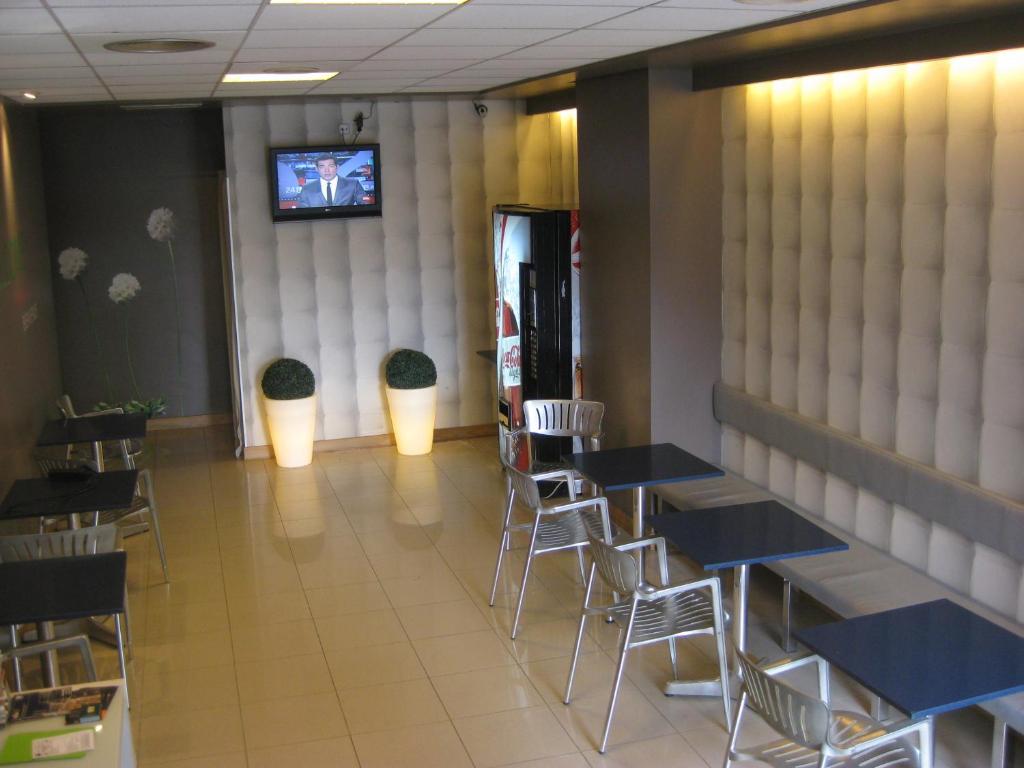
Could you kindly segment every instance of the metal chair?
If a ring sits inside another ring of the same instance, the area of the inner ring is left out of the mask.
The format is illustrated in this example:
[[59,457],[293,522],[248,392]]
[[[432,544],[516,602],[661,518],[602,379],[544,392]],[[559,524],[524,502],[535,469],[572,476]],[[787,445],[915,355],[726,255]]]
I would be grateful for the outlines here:
[[[813,655],[762,666],[744,652],[736,651],[743,687],[737,707],[723,766],[729,768],[733,761],[757,761],[781,768],[824,768],[828,766],[875,768],[933,768],[931,719],[907,720],[886,725],[861,713],[834,710],[829,707],[828,663],[820,657]],[[744,712],[749,706],[784,738],[756,746],[740,749],[736,746]],[[818,668],[819,697],[815,697],[801,692],[777,678],[780,674],[814,663]],[[908,737],[915,736],[918,744],[916,749]]]
[[[666,543],[662,537],[647,537],[610,546],[594,538],[590,540],[592,563],[583,600],[578,630],[563,701],[569,705],[587,618],[597,616],[612,620],[624,630],[620,643],[618,662],[599,751],[605,753],[618,695],[629,651],[634,648],[664,641],[668,642],[673,674],[677,675],[675,638],[704,634],[714,635],[718,660],[721,694],[727,726],[731,723],[728,661],[725,643],[725,614],[722,606],[720,581],[717,576],[675,585],[669,585]],[[652,544],[657,550],[662,587],[655,587],[642,580],[638,564],[632,553]],[[604,606],[590,605],[597,575],[613,592],[631,596]]]
[[[525,437],[528,455],[534,456],[534,437],[580,438],[583,450],[600,450],[601,445],[604,404],[596,401],[545,399],[524,401],[523,407],[525,426],[506,435],[511,445],[519,436]],[[531,461],[531,472],[542,472],[557,469],[573,469],[565,462],[539,462]],[[595,487],[592,495],[597,495]]]
[[[114,523],[96,526],[41,534],[16,535],[0,537],[0,563],[102,554],[117,551],[120,532]],[[20,656],[48,653],[62,647],[80,647],[87,672],[96,680],[95,664],[86,638],[81,635],[60,640],[43,637],[41,642],[22,644],[17,626],[10,626],[12,649],[7,655],[12,657],[15,689],[20,691],[22,682],[20,664]],[[120,614],[115,614],[115,631],[121,675],[125,678],[125,640],[122,634],[122,620]],[[129,651],[132,645],[128,610],[127,593],[124,595],[124,633]],[[77,638],[85,640],[85,650]],[[23,647],[33,649],[22,652]]]
[[[121,458],[126,468],[131,469],[136,467],[136,460],[142,455],[143,447],[141,440],[127,439],[118,441],[116,447],[104,444],[103,448],[104,458],[109,453],[114,456]],[[111,414],[124,414],[125,410],[121,407],[116,407],[80,414],[76,412],[69,395],[65,394],[59,397],[56,402],[57,407],[62,416],[66,419],[88,418]],[[75,457],[75,445],[68,445],[66,449],[66,458],[70,460]]]
[[[534,514],[530,522],[512,523],[513,504],[511,498],[506,508],[501,541],[499,547],[490,601],[493,607],[505,552],[510,547],[511,532],[516,531],[531,532],[511,634],[512,639],[516,637],[532,563],[536,556],[576,548],[581,577],[584,575],[583,548],[588,547],[593,536],[612,542],[612,529],[609,519],[607,500],[603,497],[576,498],[573,473],[565,469],[531,475],[525,474],[511,467],[506,467],[511,489]],[[569,500],[555,503],[542,499],[537,483],[543,480],[558,480],[566,483],[569,491]]]

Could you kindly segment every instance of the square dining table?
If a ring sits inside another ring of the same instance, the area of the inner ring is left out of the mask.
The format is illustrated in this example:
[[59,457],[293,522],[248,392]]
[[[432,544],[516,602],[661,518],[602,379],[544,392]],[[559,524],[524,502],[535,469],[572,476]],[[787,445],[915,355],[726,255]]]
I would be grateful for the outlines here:
[[0,505],[0,521],[25,518],[69,516],[73,527],[77,527],[77,516],[86,513],[130,508],[133,500],[138,477],[138,469],[86,474],[77,479],[52,479],[48,477],[21,479],[14,481]]
[[94,458],[98,471],[104,471],[104,461],[102,447],[102,442],[145,438],[147,430],[147,416],[141,413],[124,414],[118,413],[107,413],[100,415],[50,420],[45,424],[37,442],[37,446],[46,447],[84,443],[92,443]]

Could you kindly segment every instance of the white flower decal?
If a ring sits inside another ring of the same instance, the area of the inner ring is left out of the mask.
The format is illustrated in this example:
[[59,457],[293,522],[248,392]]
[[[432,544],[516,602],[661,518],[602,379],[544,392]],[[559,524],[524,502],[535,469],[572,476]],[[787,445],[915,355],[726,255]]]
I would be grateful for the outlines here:
[[147,223],[147,229],[151,238],[157,241],[165,242],[170,240],[174,237],[175,221],[173,212],[165,206],[152,210]]
[[69,281],[74,280],[85,270],[88,262],[88,255],[82,250],[78,248],[66,248],[59,255],[58,260],[60,273],[62,278]]
[[136,296],[141,289],[141,284],[135,276],[129,273],[120,273],[115,275],[108,289],[109,298],[116,303],[121,304],[130,300]]

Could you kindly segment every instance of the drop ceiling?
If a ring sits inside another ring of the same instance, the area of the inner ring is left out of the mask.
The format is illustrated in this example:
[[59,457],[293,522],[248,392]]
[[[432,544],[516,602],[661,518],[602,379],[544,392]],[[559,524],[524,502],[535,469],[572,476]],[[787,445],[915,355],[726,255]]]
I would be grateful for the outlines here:
[[[25,90],[38,94],[38,103],[168,101],[284,95],[475,93],[668,45],[788,19],[814,11],[850,4],[852,0],[803,0],[799,2],[740,2],[733,0],[471,0],[461,5],[272,5],[266,0],[0,0],[0,94],[22,102]],[[104,50],[104,43],[150,37],[195,38],[215,43],[206,50],[176,54],[124,54]],[[291,67],[311,67],[340,74],[323,83],[221,84],[225,73],[249,73]]]

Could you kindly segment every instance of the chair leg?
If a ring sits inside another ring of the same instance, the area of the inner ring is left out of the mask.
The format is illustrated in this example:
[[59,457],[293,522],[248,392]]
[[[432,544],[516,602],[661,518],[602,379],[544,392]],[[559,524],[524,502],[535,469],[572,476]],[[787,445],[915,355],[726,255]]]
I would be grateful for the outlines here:
[[791,653],[796,650],[796,644],[792,637],[792,609],[793,593],[794,589],[792,583],[787,579],[783,579],[783,586],[782,611],[782,647],[787,653]]
[[580,653],[585,630],[585,625],[587,617],[585,613],[581,613],[579,624],[572,657],[563,699],[563,703],[568,705],[571,700],[571,696],[572,688],[574,683],[575,673]]
[[582,547],[576,547],[577,558],[579,571],[582,583],[586,585],[586,571]]
[[726,648],[724,612],[721,599],[721,595],[716,582],[712,586],[714,630],[719,667],[720,684],[725,718],[726,729],[731,731],[731,698],[728,656]]
[[522,609],[524,602],[527,584],[530,570],[534,556],[534,552],[540,520],[540,515],[536,516],[532,530],[530,541],[517,602],[517,606],[511,631],[511,639],[515,640],[517,633]]
[[118,655],[119,667],[121,675],[125,682],[126,703],[130,709],[131,705],[128,690],[128,685],[126,669],[124,640],[123,636],[122,619],[122,614],[119,613],[114,615],[115,623],[115,631]]
[[151,496],[148,501],[150,502],[149,514],[154,536],[161,562],[163,575],[165,583],[169,583],[169,574],[167,560],[164,543],[162,537],[158,514],[155,501]]
[[732,761],[731,755],[734,753],[741,724],[743,714],[747,699],[747,695],[745,690],[741,695],[736,707],[735,713],[733,719],[733,725],[730,729],[730,736],[723,762],[723,768],[730,768]]
[[129,610],[128,594],[126,587],[124,598],[124,626],[126,645],[126,651],[128,658],[134,658],[133,640]]
[[617,667],[601,742],[598,753],[605,754],[610,733],[610,729],[625,667],[633,628],[633,619],[632,614],[620,648],[620,656]]
[[510,485],[507,494],[507,501],[503,524],[502,538],[499,546],[493,582],[488,605],[493,606],[495,602],[497,589],[504,557],[505,553],[508,549],[510,544],[510,533],[509,528],[514,501],[514,491]]
[[673,679],[678,679],[677,662],[677,651],[676,640],[674,637],[669,639],[668,643],[669,647],[669,652],[672,671]]
[[1009,765],[1010,749],[1012,741],[1007,723],[1003,719],[996,717],[994,723],[992,745],[991,768],[1005,768]]
[[[21,691],[23,685],[21,664],[19,656],[15,656],[12,660],[12,668],[14,691]],[[12,650],[18,649],[20,642],[20,637],[17,624],[9,627],[11,638],[11,644]]]

